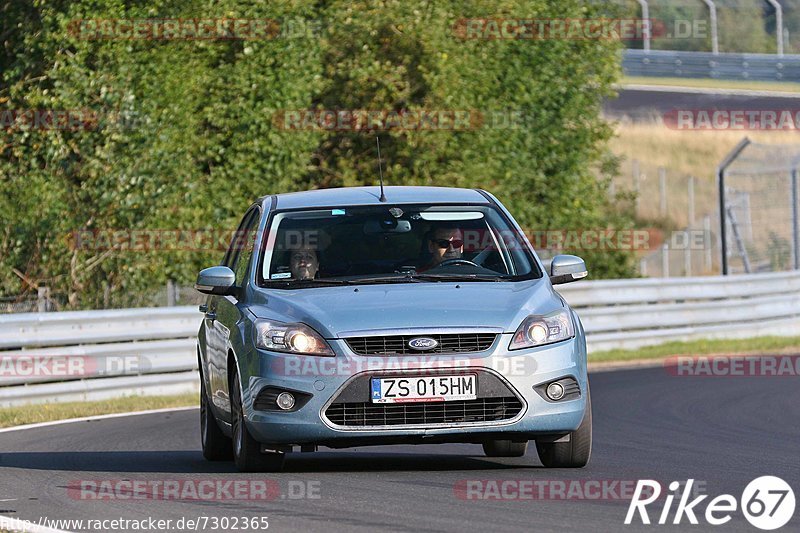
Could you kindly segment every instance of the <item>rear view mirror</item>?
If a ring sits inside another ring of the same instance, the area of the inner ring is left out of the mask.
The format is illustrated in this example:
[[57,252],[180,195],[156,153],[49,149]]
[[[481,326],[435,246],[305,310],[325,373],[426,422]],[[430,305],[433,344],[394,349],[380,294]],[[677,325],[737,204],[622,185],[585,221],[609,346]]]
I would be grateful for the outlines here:
[[363,229],[364,233],[368,235],[371,235],[387,233],[405,233],[411,231],[411,223],[407,220],[400,220],[392,218],[380,220],[371,219],[365,222]]
[[550,280],[553,285],[572,282],[586,277],[588,273],[584,260],[579,257],[572,255],[557,255],[552,260],[550,268]]
[[195,289],[202,293],[216,295],[228,295],[235,284],[235,274],[231,269],[225,266],[213,266],[203,270],[198,274]]

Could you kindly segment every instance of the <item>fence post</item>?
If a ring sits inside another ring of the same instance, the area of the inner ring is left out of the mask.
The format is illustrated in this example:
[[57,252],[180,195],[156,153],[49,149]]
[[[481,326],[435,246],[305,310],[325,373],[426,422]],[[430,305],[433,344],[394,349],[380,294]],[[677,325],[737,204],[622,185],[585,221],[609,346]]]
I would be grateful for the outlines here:
[[50,311],[50,305],[49,301],[50,295],[49,287],[45,286],[41,286],[37,288],[37,304],[38,312],[42,313]]
[[645,53],[649,52],[651,47],[651,37],[652,27],[650,23],[649,16],[649,8],[647,0],[637,0],[641,7],[642,13],[642,20],[645,21],[646,29],[644,35],[643,45],[643,49]]
[[718,31],[717,18],[716,7],[713,0],[703,0],[709,9],[709,13],[711,26],[712,52],[715,56],[719,54],[718,39]]
[[171,279],[167,279],[167,307],[171,307],[176,305],[176,299],[175,282]]
[[703,221],[704,238],[705,254],[705,270],[709,273],[713,267],[713,263],[711,241],[711,220],[710,215],[705,215]]
[[784,55],[783,36],[783,16],[782,7],[778,0],[766,0],[775,10],[776,14],[776,28],[777,50],[777,55],[780,57]]
[[798,197],[798,167],[792,168],[791,179],[791,193],[792,207],[791,211],[792,215],[793,258],[794,268],[796,270],[800,269],[800,222],[798,219],[798,201],[800,200]]
[[636,195],[635,200],[635,214],[638,215],[640,202],[640,167],[638,159],[632,159],[632,170],[634,182],[634,187]]
[[728,167],[751,142],[746,136],[720,163],[716,170],[717,177],[720,223],[721,271],[722,275],[728,275],[727,238],[727,230],[726,226],[727,214],[725,194],[725,172]]
[[666,241],[662,246],[662,252],[661,256],[662,262],[662,277],[669,277],[669,258],[668,253],[669,247]]
[[689,277],[692,273],[692,264],[691,243],[690,245],[691,239],[691,235],[689,235],[689,240],[686,244],[684,251],[684,264],[685,276]]

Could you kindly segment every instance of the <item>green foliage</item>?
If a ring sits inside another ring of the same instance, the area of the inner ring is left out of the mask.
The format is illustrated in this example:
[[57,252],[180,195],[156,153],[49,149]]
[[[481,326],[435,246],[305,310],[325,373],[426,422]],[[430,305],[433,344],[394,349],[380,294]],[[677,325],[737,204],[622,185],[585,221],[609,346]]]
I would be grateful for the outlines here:
[[[0,294],[20,294],[46,283],[67,308],[88,308],[123,302],[173,279],[189,285],[198,269],[220,261],[220,249],[203,252],[76,249],[70,235],[84,230],[135,229],[234,229],[246,206],[259,195],[312,188],[376,183],[375,136],[368,132],[298,131],[279,128],[274,118],[279,111],[314,109],[424,110],[466,110],[484,117],[516,115],[514,127],[485,126],[467,131],[380,131],[387,179],[390,183],[482,187],[496,194],[526,229],[630,227],[631,217],[606,199],[606,182],[616,168],[604,145],[612,131],[599,117],[600,104],[619,74],[617,42],[584,40],[461,40],[453,32],[454,23],[464,17],[587,18],[597,13],[576,0],[363,2],[287,0],[282,2],[179,0],[120,1],[114,0],[9,2],[0,7],[5,29],[0,34],[0,110],[92,110],[100,119],[96,126],[76,129],[36,130],[0,129],[0,272]],[[74,35],[75,19],[152,18],[266,18],[296,22],[291,33],[271,40],[87,40]],[[595,277],[630,276],[633,270],[630,253],[584,253]]]

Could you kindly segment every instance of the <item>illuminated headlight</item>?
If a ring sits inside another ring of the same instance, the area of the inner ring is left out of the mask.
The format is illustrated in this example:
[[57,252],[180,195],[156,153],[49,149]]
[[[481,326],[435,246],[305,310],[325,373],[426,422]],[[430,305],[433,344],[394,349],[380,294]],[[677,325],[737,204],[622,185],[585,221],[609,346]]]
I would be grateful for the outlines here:
[[319,334],[309,327],[301,323],[286,324],[274,321],[258,320],[255,324],[254,334],[257,347],[261,349],[307,355],[334,356],[335,354],[328,344]]
[[524,320],[515,333],[509,346],[509,350],[514,350],[544,345],[568,339],[574,336],[574,330],[571,318],[567,310],[561,310],[547,315],[531,315]]

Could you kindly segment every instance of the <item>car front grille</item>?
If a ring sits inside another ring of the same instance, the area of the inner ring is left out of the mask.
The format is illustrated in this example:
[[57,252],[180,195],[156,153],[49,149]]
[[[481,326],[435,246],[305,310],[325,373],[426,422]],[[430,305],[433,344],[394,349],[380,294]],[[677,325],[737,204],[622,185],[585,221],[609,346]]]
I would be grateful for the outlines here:
[[[491,347],[497,337],[496,333],[460,333],[458,334],[432,334],[380,336],[352,337],[345,339],[350,349],[358,355],[391,355],[468,353],[485,351]],[[435,348],[427,350],[419,350],[411,349],[408,345],[409,341],[418,337],[433,338],[439,343]]]
[[413,403],[378,404],[366,402],[356,403],[333,403],[326,410],[326,417],[335,425],[351,427],[415,425],[449,424],[502,421],[516,417],[524,407],[519,399],[513,396],[506,397],[491,397],[460,401]]

